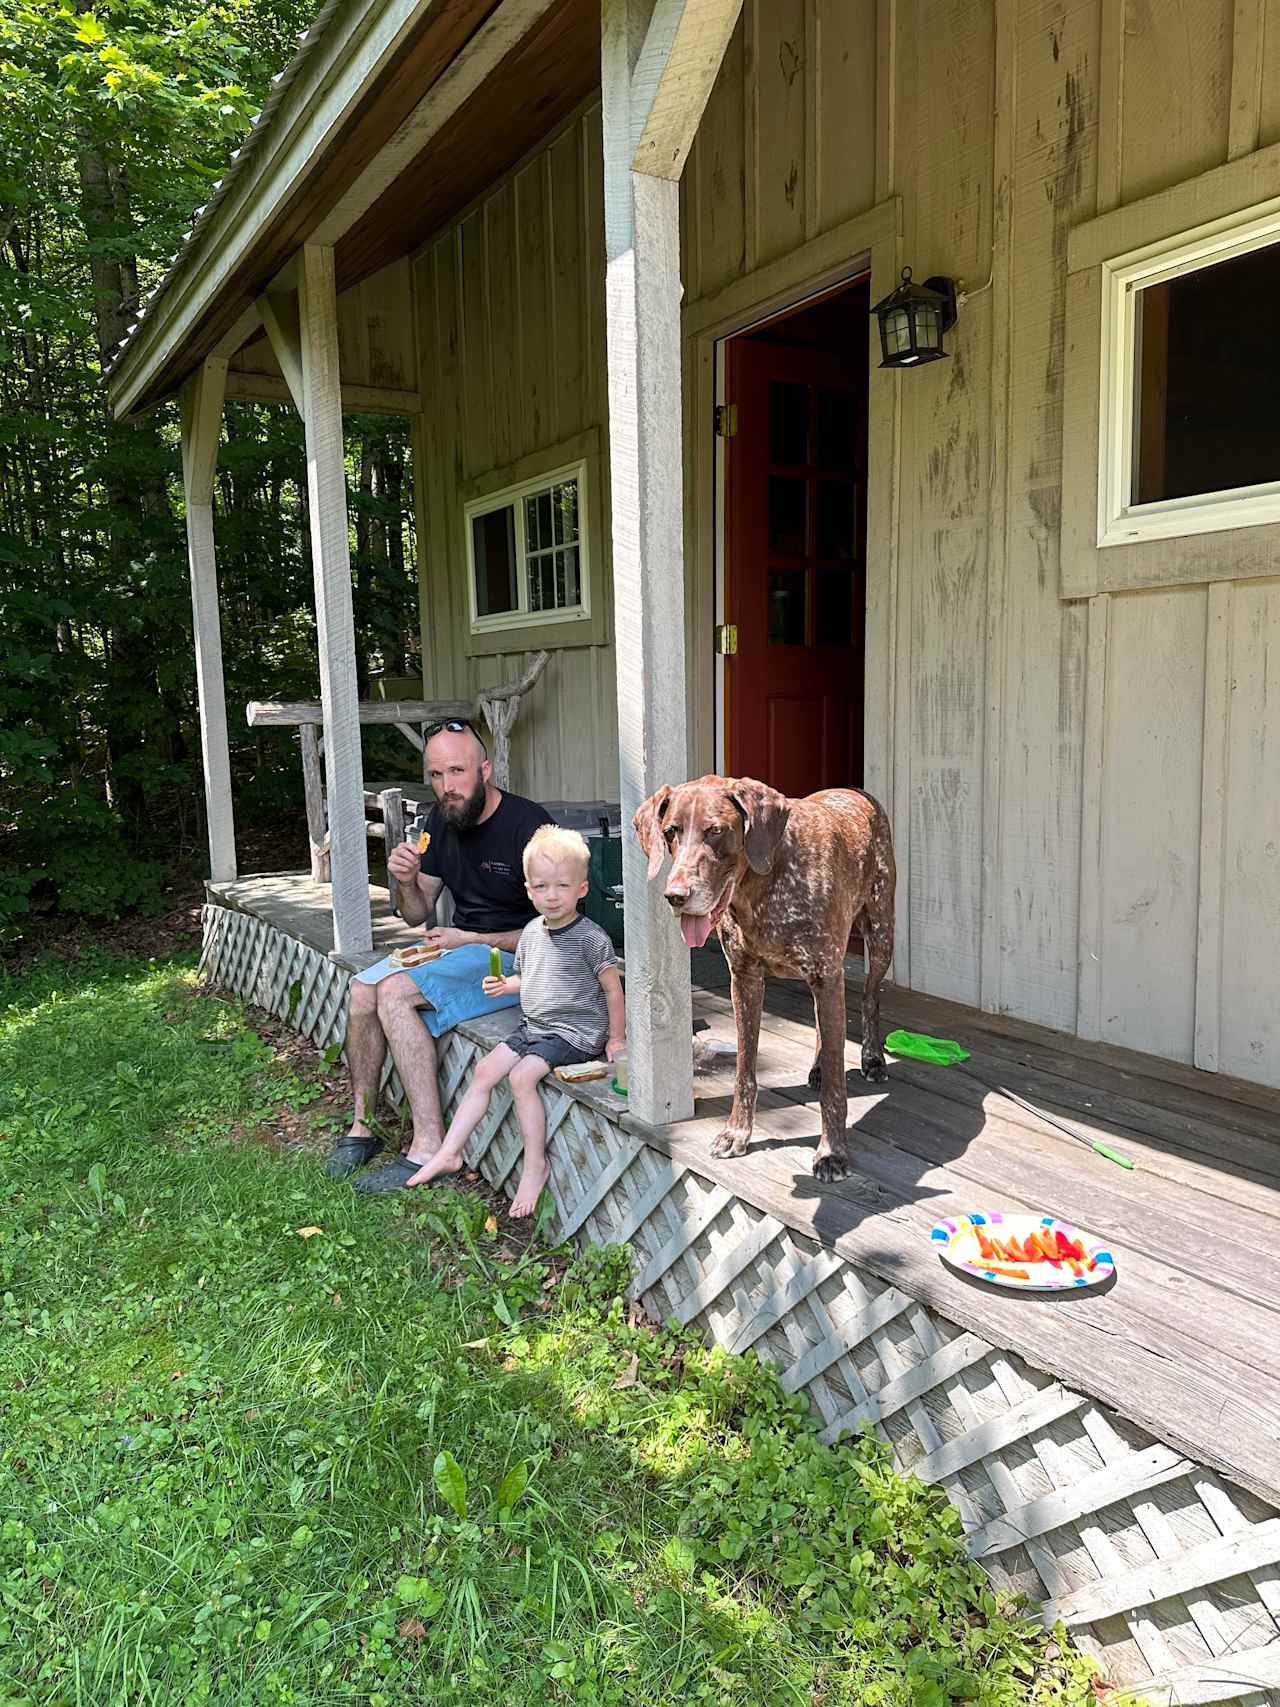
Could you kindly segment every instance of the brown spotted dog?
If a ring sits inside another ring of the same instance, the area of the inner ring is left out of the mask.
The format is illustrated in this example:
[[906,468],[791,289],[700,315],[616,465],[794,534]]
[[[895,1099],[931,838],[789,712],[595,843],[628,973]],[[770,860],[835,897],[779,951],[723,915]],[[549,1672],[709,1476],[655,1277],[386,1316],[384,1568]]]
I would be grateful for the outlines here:
[[757,781],[710,775],[675,787],[665,786],[643,803],[633,820],[653,879],[669,851],[672,863],[664,892],[690,948],[701,948],[717,928],[729,963],[738,1041],[736,1081],[729,1123],[712,1143],[712,1155],[744,1155],[751,1138],[757,1097],[756,1060],[766,976],[804,979],[813,994],[817,1036],[810,1086],[821,1089],[822,1136],[814,1155],[813,1174],[820,1181],[843,1179],[848,1162],[844,956],[860,934],[869,954],[862,1000],[862,1075],[875,1082],[887,1076],[880,1033],[879,992],[893,952],[895,867],[889,819],[875,799],[858,790],[829,790],[794,800]]

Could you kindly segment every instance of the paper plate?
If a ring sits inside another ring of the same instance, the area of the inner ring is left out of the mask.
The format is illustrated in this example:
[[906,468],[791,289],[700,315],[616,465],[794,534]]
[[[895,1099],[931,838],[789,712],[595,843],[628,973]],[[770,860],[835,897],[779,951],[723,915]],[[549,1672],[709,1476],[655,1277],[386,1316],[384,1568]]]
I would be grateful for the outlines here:
[[[975,1212],[937,1223],[930,1234],[941,1259],[953,1269],[993,1285],[1025,1292],[1072,1291],[1104,1285],[1115,1272],[1114,1258],[1107,1247],[1069,1223],[1054,1217],[1023,1214],[1006,1215],[995,1211]],[[1029,1278],[1025,1280],[994,1271],[980,1256],[975,1227],[990,1228],[995,1238],[1016,1237],[1020,1243],[1031,1230],[1061,1230],[1068,1238],[1081,1241],[1087,1259],[1092,1258],[1096,1266],[1081,1275],[1074,1274],[1065,1260],[1059,1268],[1045,1261],[1034,1264],[1009,1263],[1009,1267],[1026,1267]]]

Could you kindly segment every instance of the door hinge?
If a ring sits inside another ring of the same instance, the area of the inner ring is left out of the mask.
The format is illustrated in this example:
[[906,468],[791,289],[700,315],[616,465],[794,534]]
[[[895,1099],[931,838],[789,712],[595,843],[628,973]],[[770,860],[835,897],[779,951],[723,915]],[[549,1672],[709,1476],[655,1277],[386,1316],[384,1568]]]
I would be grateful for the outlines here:
[[732,656],[737,654],[738,646],[736,625],[728,624],[716,626],[715,633],[715,651],[722,656]]
[[722,404],[715,407],[714,413],[715,435],[721,438],[730,438],[736,435],[738,424],[738,410],[736,404]]

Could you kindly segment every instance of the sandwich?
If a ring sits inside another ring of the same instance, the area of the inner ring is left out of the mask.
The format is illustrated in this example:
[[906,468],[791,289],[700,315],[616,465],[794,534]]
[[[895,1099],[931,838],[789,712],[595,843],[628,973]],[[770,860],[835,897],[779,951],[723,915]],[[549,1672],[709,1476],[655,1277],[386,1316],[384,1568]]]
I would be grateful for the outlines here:
[[439,958],[446,950],[429,946],[424,942],[403,946],[391,954],[391,962],[394,967],[401,970],[416,967]]

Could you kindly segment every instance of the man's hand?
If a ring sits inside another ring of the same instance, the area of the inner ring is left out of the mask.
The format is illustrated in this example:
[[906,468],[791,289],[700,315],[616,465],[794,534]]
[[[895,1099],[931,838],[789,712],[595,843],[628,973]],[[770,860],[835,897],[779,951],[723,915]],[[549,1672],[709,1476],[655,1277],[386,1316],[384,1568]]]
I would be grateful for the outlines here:
[[400,884],[411,884],[420,873],[420,856],[415,845],[407,840],[393,847],[387,859],[388,869]]
[[626,1041],[625,1036],[611,1037],[606,1042],[606,1058],[611,1064],[619,1054],[626,1050]]
[[433,927],[425,932],[424,940],[428,947],[442,951],[459,947],[477,940],[473,934],[450,927]]

